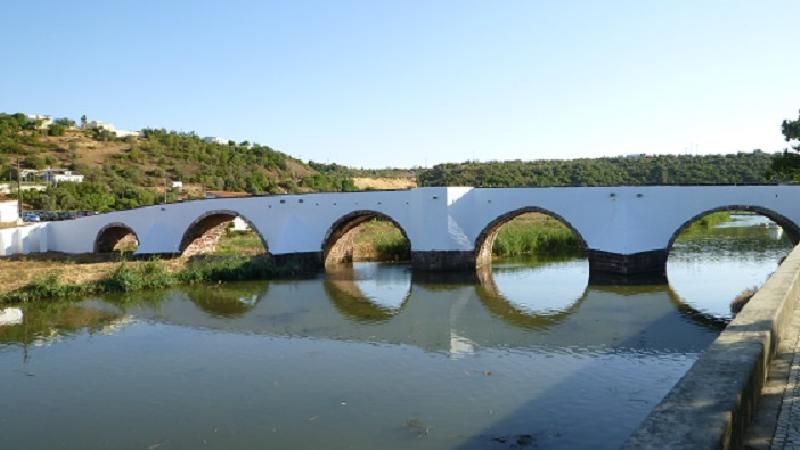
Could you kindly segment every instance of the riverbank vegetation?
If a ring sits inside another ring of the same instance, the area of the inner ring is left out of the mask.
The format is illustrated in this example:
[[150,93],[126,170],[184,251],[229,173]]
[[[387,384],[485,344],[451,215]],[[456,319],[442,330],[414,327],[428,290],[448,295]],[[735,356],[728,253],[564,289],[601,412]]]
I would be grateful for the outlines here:
[[163,261],[156,259],[141,261],[119,261],[103,268],[93,267],[96,275],[89,277],[81,276],[87,269],[84,264],[71,263],[63,264],[60,269],[44,270],[28,283],[15,289],[10,289],[0,292],[0,303],[17,303],[43,299],[62,298],[77,298],[82,296],[111,293],[122,293],[164,288],[178,285],[295,277],[308,274],[308,269],[297,263],[276,264],[269,256],[244,257],[240,256],[211,256],[202,258],[181,258]]
[[678,234],[676,240],[679,241],[691,239],[698,235],[707,233],[709,229],[713,228],[720,224],[732,220],[732,214],[750,214],[746,212],[724,211],[717,211],[705,215],[691,223]]
[[759,290],[759,286],[754,286],[751,288],[746,288],[738,295],[732,300],[729,306],[731,312],[734,316],[740,312],[741,312],[744,307],[752,298]]
[[579,236],[560,221],[548,215],[539,213],[527,213],[519,216],[506,223],[499,231],[493,246],[493,256],[502,257],[572,255],[580,255],[585,251],[584,245]]

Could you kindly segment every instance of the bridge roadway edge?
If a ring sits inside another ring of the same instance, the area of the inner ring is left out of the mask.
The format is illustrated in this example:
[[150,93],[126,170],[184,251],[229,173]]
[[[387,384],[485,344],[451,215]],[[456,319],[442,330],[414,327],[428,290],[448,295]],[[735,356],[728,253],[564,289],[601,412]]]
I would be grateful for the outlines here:
[[623,450],[644,449],[732,449],[742,448],[745,432],[757,408],[761,390],[766,381],[770,362],[797,305],[800,288],[800,247],[795,247],[783,263],[745,307],[710,346],[699,357],[689,370],[640,425],[623,446]]

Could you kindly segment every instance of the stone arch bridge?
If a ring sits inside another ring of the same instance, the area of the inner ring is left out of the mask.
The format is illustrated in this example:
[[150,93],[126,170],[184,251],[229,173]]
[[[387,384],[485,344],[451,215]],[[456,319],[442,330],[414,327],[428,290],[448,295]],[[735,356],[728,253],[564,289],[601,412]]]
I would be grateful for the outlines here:
[[346,242],[351,230],[370,217],[390,219],[410,241],[413,268],[427,270],[470,270],[490,263],[491,247],[498,228],[516,215],[531,211],[545,212],[559,219],[576,232],[585,244],[592,272],[624,275],[643,274],[664,274],[668,253],[677,234],[692,221],[709,212],[724,210],[749,210],[763,214],[779,224],[796,243],[800,233],[800,186],[763,185],[759,186],[690,186],[523,188],[482,188],[456,187],[346,193],[324,193],[201,200],[154,206],[8,230],[0,230],[0,255],[49,251],[80,253],[108,251],[120,237],[133,232],[138,242],[137,254],[192,254],[213,243],[225,224],[235,217],[241,217],[257,231],[270,255],[277,260],[296,259],[321,267],[326,260],[341,260],[346,256],[336,243]]

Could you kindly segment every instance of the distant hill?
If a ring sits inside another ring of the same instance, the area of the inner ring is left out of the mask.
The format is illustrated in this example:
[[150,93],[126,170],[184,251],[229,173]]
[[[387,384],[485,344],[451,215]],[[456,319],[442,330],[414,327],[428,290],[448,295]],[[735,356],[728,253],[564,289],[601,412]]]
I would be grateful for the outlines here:
[[450,163],[437,165],[418,174],[419,186],[469,186],[492,187],[555,186],[596,186],[619,185],[758,183],[767,183],[771,181],[768,174],[774,157],[756,149],[752,152],[724,155],[647,155],[560,160]]
[[84,209],[103,210],[131,208],[154,203],[163,198],[165,184],[171,187],[171,181],[183,181],[184,189],[168,189],[169,201],[202,196],[206,190],[227,191],[244,191],[251,194],[270,194],[327,191],[356,190],[350,169],[332,165],[319,165],[315,168],[268,146],[250,144],[246,142],[225,144],[205,141],[195,134],[154,129],[141,130],[140,136],[118,137],[104,130],[80,130],[71,125],[48,129],[36,129],[41,126],[22,114],[0,114],[0,180],[16,179],[16,164],[19,159],[21,169],[64,168],[85,175],[85,182],[78,186],[64,183],[43,193],[29,192],[25,194],[25,201],[38,209]]

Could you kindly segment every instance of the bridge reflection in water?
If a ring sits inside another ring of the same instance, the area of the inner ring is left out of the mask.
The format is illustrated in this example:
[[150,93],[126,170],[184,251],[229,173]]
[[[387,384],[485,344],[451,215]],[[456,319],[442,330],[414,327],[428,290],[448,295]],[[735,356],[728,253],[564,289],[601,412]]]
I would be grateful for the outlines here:
[[432,352],[463,353],[465,348],[495,348],[547,346],[613,348],[621,343],[652,352],[697,352],[702,350],[725,324],[725,320],[699,311],[684,303],[670,286],[588,286],[575,283],[556,284],[544,282],[556,274],[576,281],[589,279],[586,260],[567,260],[538,266],[501,266],[492,271],[479,272],[479,276],[463,275],[446,277],[413,273],[405,266],[364,263],[348,270],[341,269],[318,279],[287,281],[237,283],[210,288],[206,286],[71,303],[52,305],[32,304],[25,307],[26,335],[15,327],[0,328],[0,343],[30,343],[48,336],[67,336],[85,329],[90,332],[108,331],[125,317],[179,326],[246,334],[277,336],[297,336],[338,340],[410,345]]

